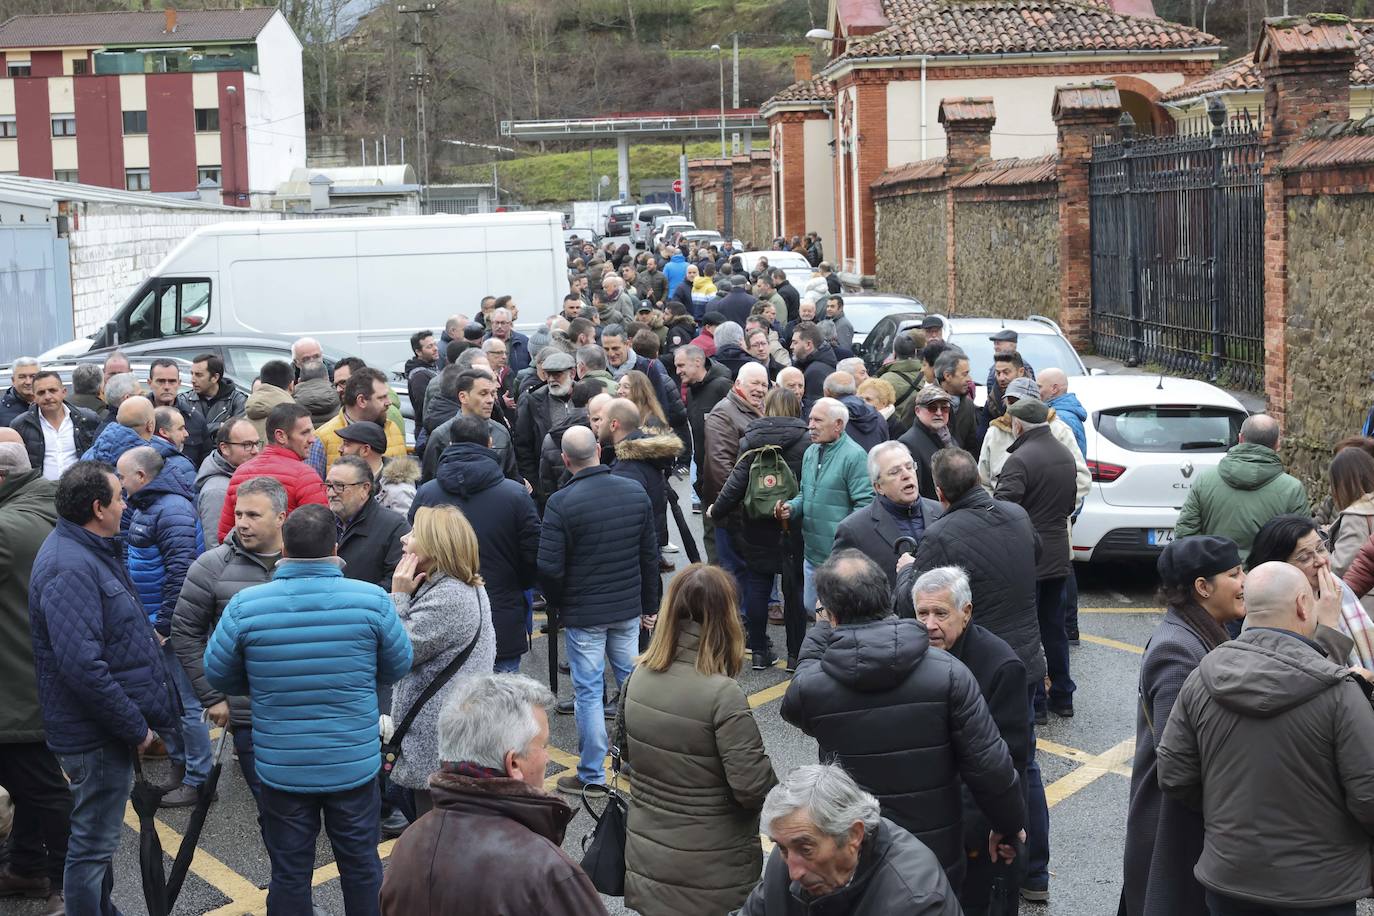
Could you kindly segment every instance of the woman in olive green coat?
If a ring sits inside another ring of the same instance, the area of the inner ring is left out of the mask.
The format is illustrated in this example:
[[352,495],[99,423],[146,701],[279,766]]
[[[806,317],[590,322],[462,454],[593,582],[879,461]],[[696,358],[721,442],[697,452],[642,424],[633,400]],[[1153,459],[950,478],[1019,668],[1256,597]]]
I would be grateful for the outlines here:
[[723,914],[740,907],[760,877],[762,865],[758,813],[776,778],[746,697],[734,678],[743,663],[743,638],[732,577],[716,567],[694,564],[679,572],[671,582],[650,643],[622,694],[617,732],[631,786],[626,855],[626,906],[646,916]]

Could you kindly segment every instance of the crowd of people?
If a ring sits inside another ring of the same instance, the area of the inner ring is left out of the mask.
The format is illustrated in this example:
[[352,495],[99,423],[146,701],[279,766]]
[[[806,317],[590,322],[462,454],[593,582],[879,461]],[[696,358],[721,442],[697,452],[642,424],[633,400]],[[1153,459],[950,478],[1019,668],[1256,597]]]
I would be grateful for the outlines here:
[[[413,418],[413,448],[388,374],[353,357],[328,365],[310,337],[240,387],[213,353],[194,358],[186,393],[176,361],[158,360],[138,379],[121,353],[77,368],[71,388],[33,359],[16,360],[0,417],[0,665],[12,690],[0,718],[0,782],[16,802],[0,894],[45,898],[48,913],[112,914],[113,860],[137,763],[165,755],[172,768],[162,806],[208,805],[212,728],[229,730],[270,862],[269,913],[310,914],[316,842],[322,824],[335,853],[347,913],[603,913],[601,896],[561,845],[574,809],[562,797],[606,796],[608,753],[622,763],[631,790],[624,861],[626,906],[653,914],[929,913],[1003,915],[1050,896],[1049,812],[1036,754],[1036,726],[1075,713],[1069,646],[1079,639],[1069,529],[1089,486],[1083,412],[1060,367],[1029,367],[1009,330],[996,331],[984,403],[977,404],[967,354],[947,343],[938,317],[897,336],[887,361],[857,359],[837,277],[823,261],[802,291],[764,260],[747,273],[728,244],[643,251],[587,244],[569,249],[569,290],[557,313],[527,337],[512,296],[485,296],[475,313],[411,335],[404,387]],[[1360,673],[1374,680],[1374,629],[1363,603],[1374,584],[1374,440],[1347,439],[1332,462],[1333,497],[1313,519],[1303,487],[1281,469],[1277,423],[1261,414],[1245,421],[1238,445],[1194,486],[1158,567],[1167,611],[1143,658],[1122,913],[1348,913],[1369,890],[1374,717]],[[789,672],[781,718],[818,743],[821,763],[778,774],[737,677],[745,664]],[[562,701],[522,670],[539,612],[563,647],[573,696]],[[575,717],[579,763],[546,791],[550,711]],[[690,476],[706,559],[679,567],[674,555],[696,551],[675,484]],[[376,849],[381,835],[399,837],[385,872]],[[1257,846],[1276,867],[1253,869]]]

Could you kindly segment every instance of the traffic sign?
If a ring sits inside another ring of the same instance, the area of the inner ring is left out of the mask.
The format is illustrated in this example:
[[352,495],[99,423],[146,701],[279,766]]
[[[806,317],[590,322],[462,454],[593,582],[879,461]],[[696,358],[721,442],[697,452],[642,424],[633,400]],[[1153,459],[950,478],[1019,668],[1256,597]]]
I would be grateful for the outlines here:
[[681,194],[683,191],[683,183],[681,179],[674,179],[672,183],[672,191],[676,194]]

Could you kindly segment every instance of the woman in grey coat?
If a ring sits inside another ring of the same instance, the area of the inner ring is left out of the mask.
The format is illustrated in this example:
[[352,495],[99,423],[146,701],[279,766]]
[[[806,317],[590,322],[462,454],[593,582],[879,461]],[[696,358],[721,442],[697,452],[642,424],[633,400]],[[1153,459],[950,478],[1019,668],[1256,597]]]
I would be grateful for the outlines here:
[[1238,549],[1230,539],[1207,536],[1184,537],[1168,545],[1159,558],[1160,597],[1168,609],[1148,642],[1142,662],[1136,715],[1137,731],[1126,831],[1123,887],[1118,916],[1208,916],[1202,887],[1193,876],[1193,868],[1202,851],[1204,834],[1201,814],[1162,794],[1156,775],[1156,749],[1182,685],[1206,654],[1229,638],[1225,625],[1244,618],[1243,589],[1244,576]]
[[401,539],[404,553],[392,580],[392,601],[411,641],[414,661],[410,672],[394,685],[391,714],[397,727],[428,686],[470,643],[474,647],[463,665],[425,705],[402,740],[401,754],[390,777],[399,785],[414,791],[417,816],[430,810],[429,776],[439,769],[437,728],[439,712],[457,680],[492,673],[497,646],[487,594],[479,574],[478,541],[470,524],[458,508],[449,505],[418,509],[412,531]]

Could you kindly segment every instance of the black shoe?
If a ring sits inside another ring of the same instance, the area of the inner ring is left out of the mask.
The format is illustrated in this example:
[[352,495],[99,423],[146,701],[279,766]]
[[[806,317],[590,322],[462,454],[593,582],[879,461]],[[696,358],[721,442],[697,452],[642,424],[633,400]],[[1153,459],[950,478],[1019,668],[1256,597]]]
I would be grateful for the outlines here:
[[798,663],[798,657],[789,655],[786,660],[785,667],[785,671],[788,673],[795,673]]
[[770,650],[765,651],[757,651],[753,652],[752,664],[753,670],[758,671],[766,670],[774,665],[778,659],[776,655]]
[[573,715],[575,711],[575,701],[572,699],[558,701],[555,706],[556,713],[560,715]]
[[28,898],[39,899],[48,897],[50,893],[50,882],[46,876],[39,876],[29,877],[18,875],[8,868],[0,870],[0,897],[24,896]]
[[1072,701],[1066,703],[1056,704],[1050,704],[1050,710],[1057,716],[1064,718],[1072,718],[1074,715],[1074,707]]
[[409,822],[400,810],[394,810],[391,814],[380,822],[380,831],[383,838],[392,839],[400,836],[409,825]]
[[1080,635],[1077,626],[1066,630],[1067,639],[1070,645],[1076,646],[1080,645]]
[[1034,715],[1034,724],[1038,726],[1048,725],[1048,712],[1042,708],[1036,708]]
[[560,662],[558,665],[558,669],[560,673],[565,674],[570,674],[570,665],[566,662]]

